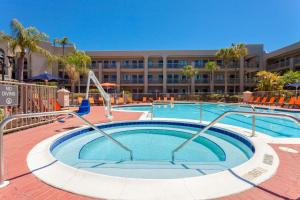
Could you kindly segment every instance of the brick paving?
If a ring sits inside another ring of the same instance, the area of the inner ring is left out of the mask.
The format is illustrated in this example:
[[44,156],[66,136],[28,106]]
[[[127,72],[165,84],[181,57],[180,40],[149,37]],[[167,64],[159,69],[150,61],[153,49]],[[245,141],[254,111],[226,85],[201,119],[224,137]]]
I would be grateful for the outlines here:
[[[25,130],[10,134],[4,136],[5,173],[6,179],[10,179],[10,183],[7,187],[0,189],[0,200],[11,200],[15,199],[20,200],[54,200],[58,199],[71,200],[92,199],[74,194],[55,188],[44,183],[31,174],[27,166],[26,159],[28,153],[36,144],[45,139],[56,134],[82,125],[83,124],[74,118],[68,118],[65,123],[61,123],[57,122]],[[300,152],[300,145],[272,145],[272,146],[280,157],[280,166],[275,176],[260,185],[241,193],[220,199],[240,200],[241,199],[256,199],[260,200],[267,199],[300,199],[300,154],[287,153],[278,149],[279,146],[285,146],[293,148]],[[104,112],[103,107],[92,107],[92,110],[90,114],[85,117],[93,123],[109,122],[103,115]],[[141,113],[124,113],[115,111],[113,113],[114,117],[113,121],[132,120],[137,120],[141,115]]]

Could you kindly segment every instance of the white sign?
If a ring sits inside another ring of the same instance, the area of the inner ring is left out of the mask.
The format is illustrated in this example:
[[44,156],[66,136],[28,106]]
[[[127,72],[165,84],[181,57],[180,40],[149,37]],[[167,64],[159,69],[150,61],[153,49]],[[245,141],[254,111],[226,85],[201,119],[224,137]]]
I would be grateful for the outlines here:
[[17,86],[7,85],[0,85],[0,106],[13,106],[18,105],[18,90]]

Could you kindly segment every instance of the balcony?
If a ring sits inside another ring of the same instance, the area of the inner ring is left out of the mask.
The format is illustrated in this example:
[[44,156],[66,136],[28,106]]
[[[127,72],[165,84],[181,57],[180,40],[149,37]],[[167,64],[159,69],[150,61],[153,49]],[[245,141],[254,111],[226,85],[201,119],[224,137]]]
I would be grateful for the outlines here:
[[151,79],[153,80],[148,80],[148,84],[163,84],[163,80],[161,79],[162,80],[156,79]]
[[153,68],[158,68],[159,69],[163,68],[163,63],[149,63],[148,66],[148,68],[155,69]]
[[104,77],[103,82],[113,83],[116,83],[116,79],[106,78],[105,79]]
[[204,84],[208,84],[209,83],[209,79],[205,78],[207,79],[203,79],[195,80],[196,85],[197,83]]
[[233,83],[239,84],[240,79],[238,78],[229,78],[228,81],[228,83],[235,84]]
[[225,82],[225,80],[223,79],[216,79],[215,78],[214,83],[220,84],[224,84]]
[[167,67],[170,68],[176,68],[174,69],[182,68],[188,64],[171,63],[167,63]]
[[296,56],[298,57],[294,57],[294,64],[300,64],[300,56]]
[[133,64],[125,65],[127,64],[123,64],[122,63],[121,68],[126,69],[143,69],[144,68],[144,64]]
[[167,79],[167,83],[174,84],[185,84],[189,82],[188,80],[184,80],[174,79]]
[[104,63],[103,66],[104,69],[112,69],[116,68],[117,65],[113,63]]
[[134,80],[121,80],[121,84],[143,84],[144,82],[144,80],[142,79],[136,79]]

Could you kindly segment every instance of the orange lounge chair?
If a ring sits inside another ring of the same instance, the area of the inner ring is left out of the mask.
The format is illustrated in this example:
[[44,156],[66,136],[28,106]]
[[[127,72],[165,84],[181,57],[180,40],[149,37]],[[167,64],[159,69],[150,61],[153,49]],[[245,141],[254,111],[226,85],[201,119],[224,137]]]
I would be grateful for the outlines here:
[[283,106],[287,105],[289,109],[290,105],[291,106],[293,107],[296,103],[296,97],[291,97],[288,103],[287,104],[285,103],[284,102]]
[[300,96],[299,96],[296,103],[299,107],[300,105]]
[[174,97],[171,97],[171,102],[174,102]]
[[265,104],[267,100],[267,97],[264,97],[261,102],[261,104]]
[[124,104],[124,98],[123,97],[119,97],[118,100],[118,104]]
[[82,97],[78,97],[77,100],[78,104],[81,104],[83,99]]
[[259,104],[261,99],[261,97],[257,97],[253,103],[255,104]]
[[98,98],[99,104],[100,105],[104,103],[104,101],[103,97],[100,97]]
[[285,98],[286,97],[280,97],[280,98],[276,105],[278,106],[282,106],[284,104]]
[[166,101],[169,99],[166,97],[164,97],[163,100]]
[[147,97],[143,97],[142,100],[143,103],[146,103],[147,101]]
[[254,96],[251,96],[247,103],[250,104],[254,102]]
[[127,97],[126,101],[127,99],[126,103],[133,103],[133,101],[132,97]]
[[110,98],[111,104],[115,104],[115,98],[113,97]]
[[270,102],[265,103],[269,105],[270,105],[274,104],[275,100],[275,97],[271,97],[269,101]]
[[93,97],[89,97],[89,100],[88,98],[90,105],[94,105],[95,102]]
[[161,101],[161,97],[159,97],[155,100],[160,101]]

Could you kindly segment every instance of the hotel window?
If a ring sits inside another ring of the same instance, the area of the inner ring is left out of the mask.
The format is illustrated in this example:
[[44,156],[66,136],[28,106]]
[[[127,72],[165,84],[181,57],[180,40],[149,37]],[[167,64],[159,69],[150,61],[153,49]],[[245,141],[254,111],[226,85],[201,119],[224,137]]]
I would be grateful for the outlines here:
[[124,62],[123,60],[123,65],[126,66],[130,65],[129,64],[129,60],[125,60]]
[[208,74],[203,74],[203,79],[207,79],[208,78]]
[[203,65],[204,67],[207,62],[208,64],[208,60],[203,60]]
[[127,81],[130,80],[130,75],[128,74],[124,74],[123,76],[123,80]]
[[217,65],[221,67],[223,65],[223,61],[222,60],[218,60],[216,61]]
[[161,82],[163,79],[163,75],[161,74],[159,74],[158,77]]
[[138,75],[138,79],[141,80],[145,79],[144,78],[144,75],[140,75],[142,74]]
[[216,80],[224,80],[224,75],[222,74],[217,74],[216,76]]
[[196,75],[196,80],[201,80],[201,76],[200,75]]
[[111,75],[111,81],[116,81],[116,75]]
[[181,80],[187,80],[187,76],[183,75],[181,76]]
[[153,75],[148,75],[148,80],[151,81],[153,80]]

